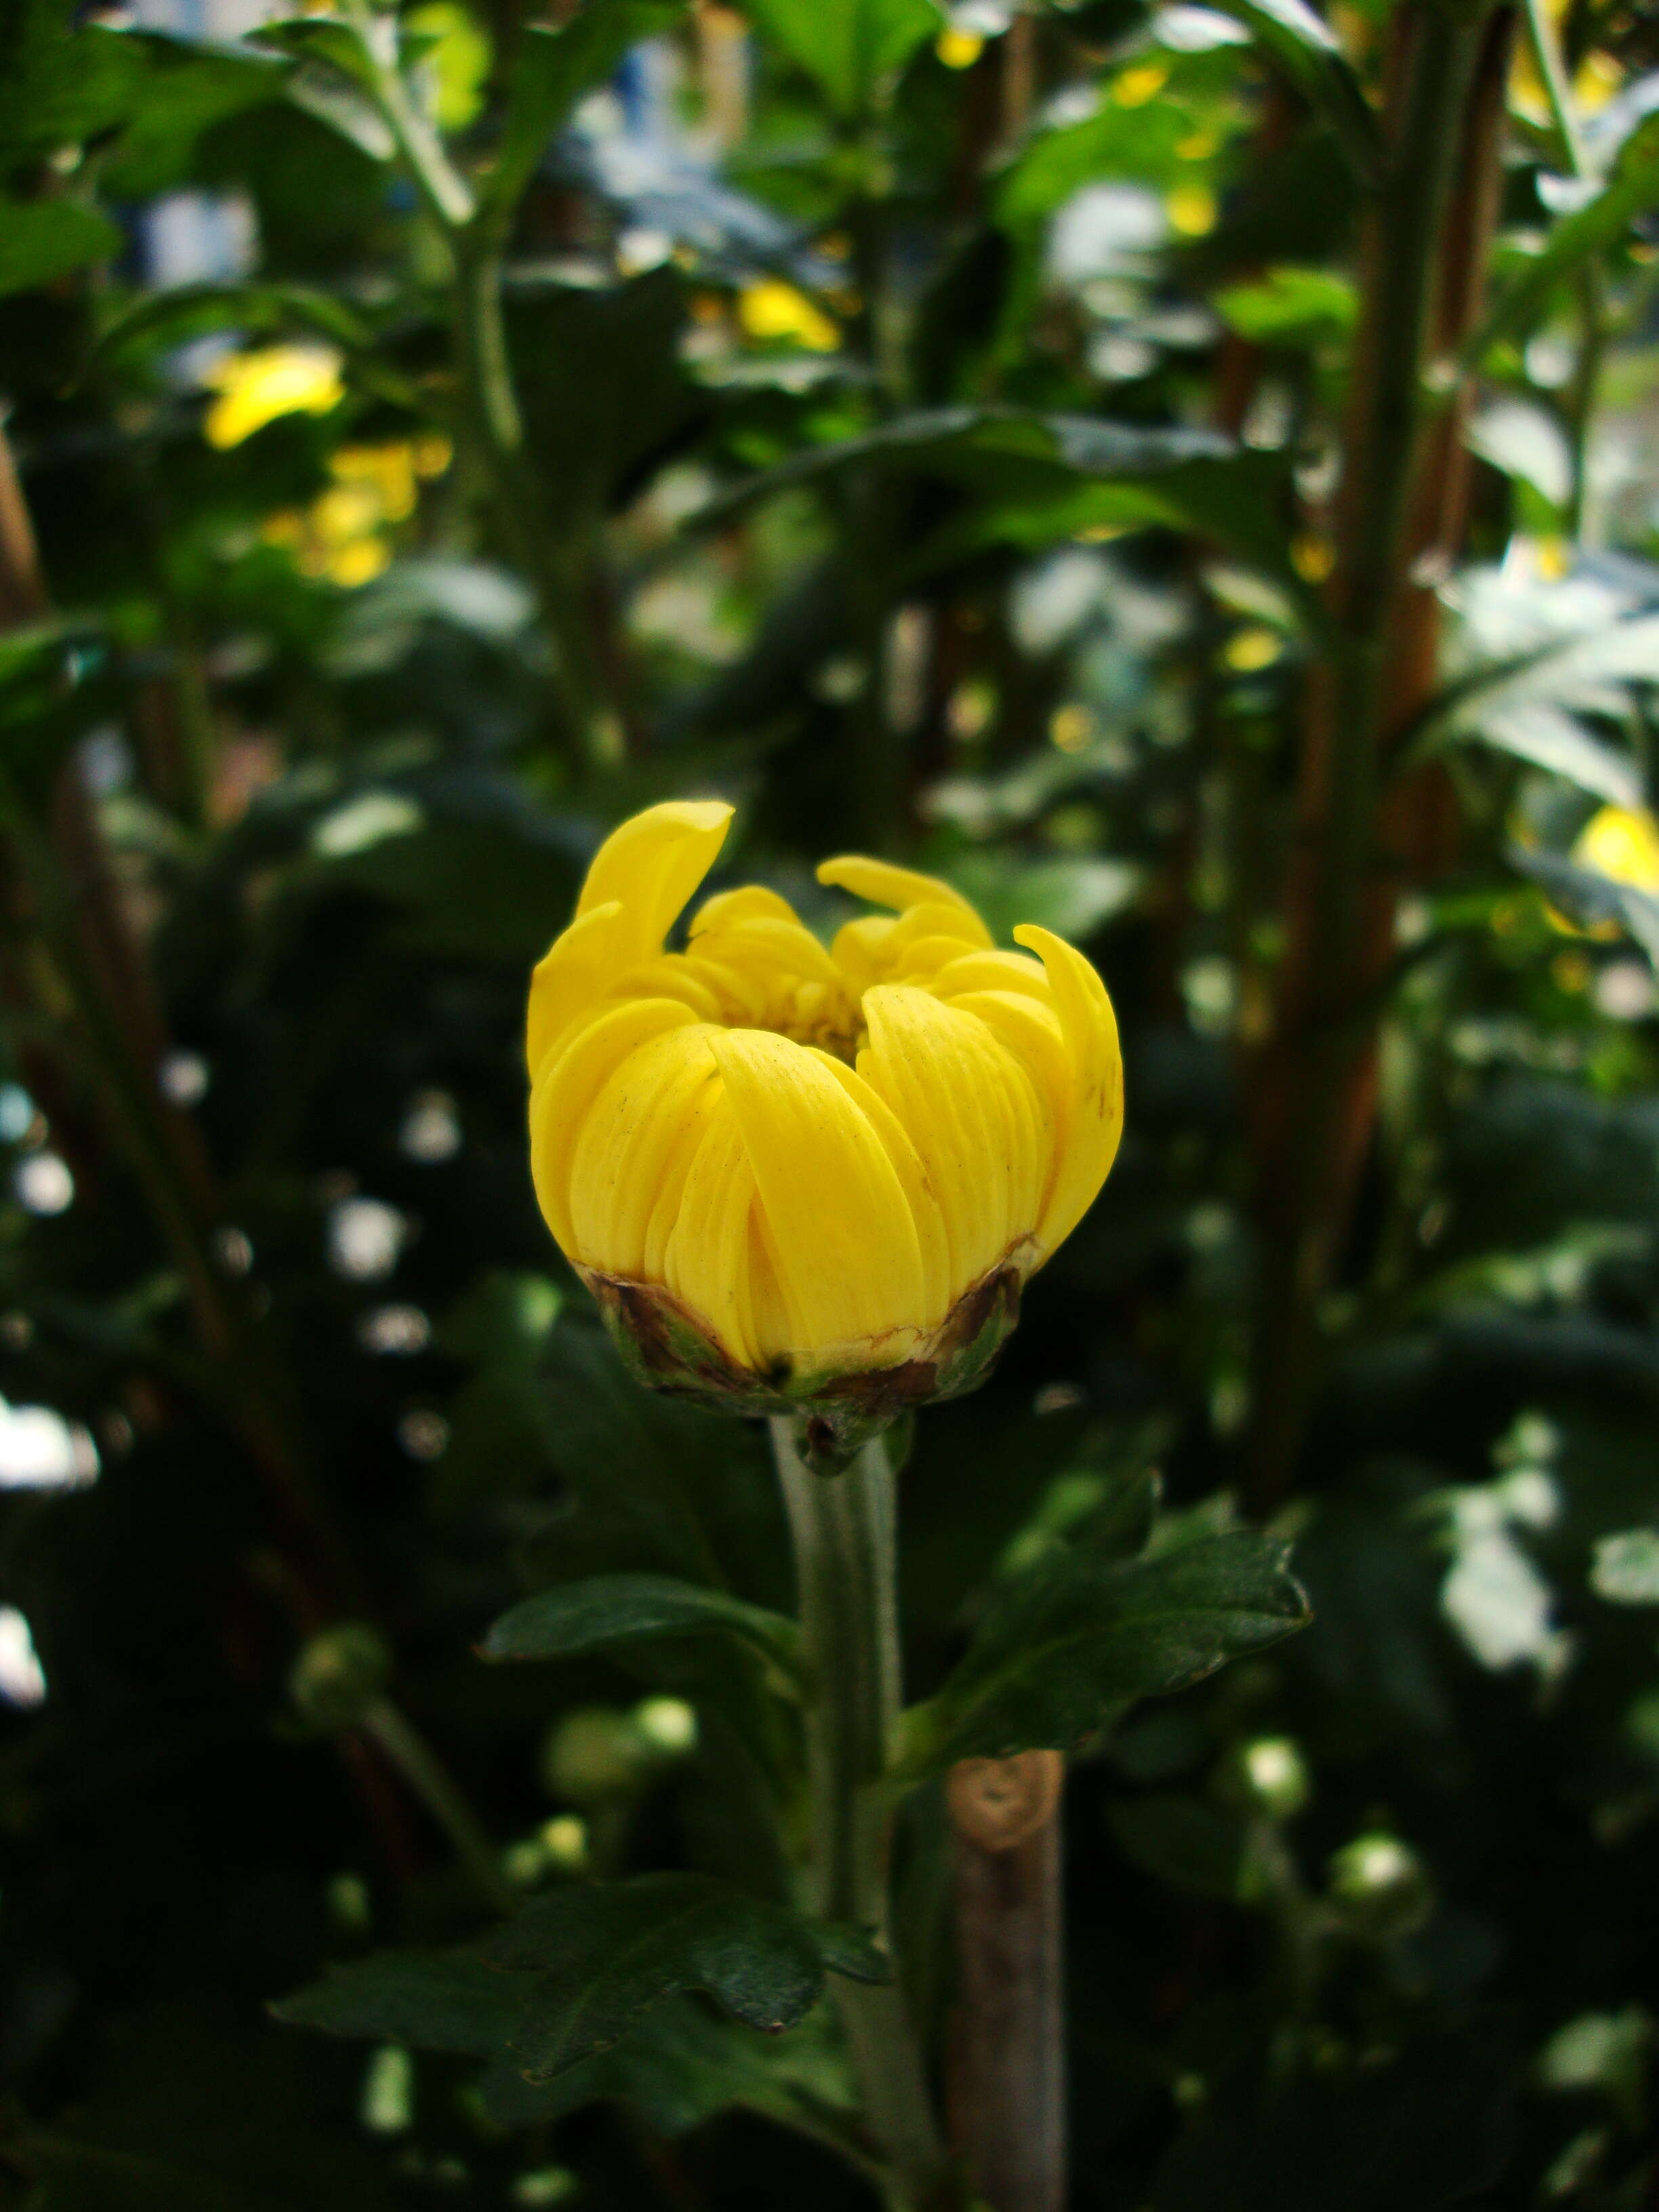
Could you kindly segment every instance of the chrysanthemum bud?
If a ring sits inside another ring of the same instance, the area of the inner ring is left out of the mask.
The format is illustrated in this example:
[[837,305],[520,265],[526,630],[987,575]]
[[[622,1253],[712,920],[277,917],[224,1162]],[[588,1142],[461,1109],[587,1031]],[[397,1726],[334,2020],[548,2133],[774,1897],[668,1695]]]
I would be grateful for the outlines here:
[[720,851],[732,810],[718,803],[654,806],[621,826],[595,856],[573,921],[535,971],[527,1023],[532,1171],[544,1213],[636,1373],[653,1387],[721,1401],[743,1413],[800,1414],[812,1455],[830,1464],[911,1405],[966,1391],[982,1378],[1016,1318],[1021,1285],[1077,1224],[1107,1176],[1121,1129],[1121,1075],[1115,1018],[1099,976],[1075,949],[1036,927],[1014,933],[1025,951],[997,950],[975,909],[944,882],[868,858],[826,861],[819,878],[891,912],[849,921],[825,948],[775,892],[753,886],[715,895],[693,916],[684,951],[665,951],[665,939]]

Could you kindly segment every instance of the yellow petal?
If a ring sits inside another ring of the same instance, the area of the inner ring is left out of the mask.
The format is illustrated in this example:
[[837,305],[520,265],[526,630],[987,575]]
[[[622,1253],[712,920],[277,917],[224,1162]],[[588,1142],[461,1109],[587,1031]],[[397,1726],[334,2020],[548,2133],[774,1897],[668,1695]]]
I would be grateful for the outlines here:
[[766,1242],[790,1328],[790,1343],[763,1349],[807,1354],[875,1336],[918,1321],[923,1301],[923,1271],[917,1232],[899,1177],[877,1131],[816,1052],[766,1030],[740,1030],[714,1035],[709,1041],[745,1145],[765,1218]]
[[1029,954],[998,950],[965,953],[939,970],[932,979],[930,988],[940,997],[952,999],[964,993],[1022,991],[1046,1004],[1051,1003],[1051,992],[1042,964]]
[[585,1266],[637,1279],[645,1277],[647,1237],[659,1202],[669,1191],[683,1188],[707,1116],[699,1111],[700,1094],[718,1080],[707,1040],[712,1031],[702,1024],[667,1029],[632,1050],[612,1071],[584,1115],[570,1158],[570,1218],[577,1255]]
[[981,1021],[911,986],[878,986],[863,1001],[871,1045],[860,1057],[858,1071],[888,1103],[911,1139],[940,1206],[950,1252],[951,1297],[957,1298],[1004,1257],[1011,1244],[1030,1232],[1049,1161],[1048,1118],[1029,1078]]
[[842,855],[822,862],[816,872],[821,884],[840,887],[874,904],[902,911],[916,904],[948,907],[970,943],[988,947],[993,941],[981,918],[969,902],[943,880],[867,856]]
[[710,1115],[687,1176],[675,1224],[666,1242],[663,1276],[670,1291],[710,1331],[738,1364],[754,1370],[763,1364],[754,1336],[752,1302],[751,1218],[757,1203],[755,1176],[729,1100],[723,1092]]
[[916,1230],[923,1273],[923,1305],[915,1318],[921,1329],[933,1330],[944,1320],[951,1302],[950,1250],[940,1204],[929,1182],[915,1145],[889,1105],[865,1079],[840,1060],[813,1048],[816,1056],[868,1119],[881,1140],[898,1176]]
[[709,930],[725,930],[759,917],[796,923],[799,921],[790,903],[779,894],[763,886],[748,884],[714,895],[702,903],[690,925],[689,936],[692,943]]
[[1037,1228],[1038,1240],[1045,1257],[1074,1229],[1102,1186],[1116,1152],[1123,1122],[1122,1069],[1115,1017],[1103,984],[1090,962],[1061,939],[1035,925],[1024,925],[1013,931],[1016,941],[1040,955],[1049,980],[1072,1071],[1072,1099],[1061,1152]]
[[590,909],[559,936],[533,972],[526,1020],[526,1060],[533,1083],[549,1054],[559,1046],[573,1020],[595,1007],[623,964],[626,927],[619,901]]
[[571,1216],[571,1164],[588,1113],[613,1073],[641,1046],[663,1031],[692,1024],[695,1018],[685,1006],[663,999],[628,1002],[605,1012],[577,1030],[560,1052],[546,1055],[532,1087],[530,1108],[531,1164],[537,1196],[553,1236],[568,1257],[580,1260]]
[[665,936],[712,866],[723,843],[733,810],[723,802],[666,802],[647,809],[627,820],[605,840],[592,861],[576,908],[579,917],[611,901],[619,902],[626,910],[635,960],[649,957],[660,950]]

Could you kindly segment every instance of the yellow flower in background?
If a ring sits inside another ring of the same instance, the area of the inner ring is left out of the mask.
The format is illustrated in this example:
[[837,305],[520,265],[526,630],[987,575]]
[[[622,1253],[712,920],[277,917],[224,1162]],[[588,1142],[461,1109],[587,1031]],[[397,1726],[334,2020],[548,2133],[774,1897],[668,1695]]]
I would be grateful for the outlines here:
[[825,948],[775,892],[754,886],[715,894],[691,918],[686,951],[665,951],[665,939],[720,851],[732,811],[723,803],[653,805],[613,832],[592,862],[572,922],[535,970],[527,1020],[532,1164],[538,1200],[555,1238],[588,1284],[635,1367],[658,1386],[719,1392],[751,1411],[806,1407],[836,1434],[977,1381],[1014,1318],[1020,1285],[1074,1228],[1105,1180],[1121,1135],[1123,1091],[1115,1021],[1100,977],[1076,950],[1035,926],[1015,931],[1023,951],[998,950],[974,908],[944,882],[873,859],[846,856],[823,863],[818,878],[890,912],[850,920]]
[[330,458],[329,468],[335,481],[304,509],[283,510],[267,519],[261,532],[266,542],[289,550],[302,574],[352,589],[374,580],[389,565],[393,550],[387,529],[410,519],[416,509],[419,480],[443,473],[453,454],[448,439],[429,433],[412,441],[340,447]]
[[[1627,888],[1659,896],[1659,824],[1650,812],[1607,805],[1600,809],[1583,827],[1571,848],[1571,859],[1577,866]],[[1621,934],[1620,924],[1613,920],[1597,921],[1583,930],[1550,908],[1551,921],[1570,933],[1613,940]]]
[[481,112],[492,58],[491,40],[467,9],[451,0],[428,0],[405,17],[405,30],[428,43],[416,64],[416,76],[425,83],[430,112],[441,129],[450,132],[465,129]]
[[329,412],[344,398],[341,356],[334,349],[321,344],[279,345],[227,355],[211,365],[204,380],[218,395],[206,410],[203,433],[210,445],[221,450],[233,448],[282,416],[300,412],[320,415]]
[[770,280],[750,285],[739,295],[737,306],[738,321],[746,336],[758,341],[792,340],[811,350],[833,351],[841,342],[837,326],[798,289],[781,281]]
[[1203,236],[1214,227],[1219,211],[1216,195],[1209,187],[1194,183],[1176,186],[1165,196],[1164,209],[1172,228],[1181,235],[1192,237]]
[[951,26],[940,33],[935,42],[935,54],[943,65],[950,69],[958,70],[972,67],[984,50],[985,40],[980,33]]

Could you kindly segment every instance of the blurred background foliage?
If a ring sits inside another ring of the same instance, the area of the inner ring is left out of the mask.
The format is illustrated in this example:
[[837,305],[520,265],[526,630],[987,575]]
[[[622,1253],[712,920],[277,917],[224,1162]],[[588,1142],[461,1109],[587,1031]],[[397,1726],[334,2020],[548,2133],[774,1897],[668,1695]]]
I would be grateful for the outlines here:
[[[1340,0],[1327,22],[1296,1],[1013,0],[422,0],[399,15],[146,0],[125,11],[9,0],[0,27],[0,818],[4,840],[0,1237],[0,2201],[39,2212],[323,2212],[323,2207],[854,2205],[864,2186],[830,2151],[837,2080],[811,2024],[765,2046],[695,2007],[538,2093],[458,2014],[445,2053],[304,2035],[267,2006],[374,1944],[462,1936],[493,1901],[599,1873],[681,1867],[775,1888],[737,1661],[684,1641],[536,1668],[487,1668],[473,1647],[523,1590],[597,1570],[662,1569],[787,1607],[786,1551],[757,1437],[629,1386],[544,1234],[527,1186],[517,1032],[526,982],[604,829],[651,799],[715,791],[740,808],[732,865],[828,916],[811,860],[864,845],[950,874],[999,929],[1038,919],[1091,949],[1122,1018],[1130,1110],[1121,1164],[980,1396],[923,1419],[902,1493],[910,1677],[937,1683],[988,1580],[1056,1541],[1152,1465],[1195,1527],[1267,1515],[1295,1539],[1316,1626],[1176,1704],[1143,1705],[1074,1765],[1066,1831],[1076,2204],[1160,2212],[1652,2206],[1659,1788],[1659,37],[1626,0]],[[915,1927],[937,1918],[937,1808],[918,1801],[906,1868]]]

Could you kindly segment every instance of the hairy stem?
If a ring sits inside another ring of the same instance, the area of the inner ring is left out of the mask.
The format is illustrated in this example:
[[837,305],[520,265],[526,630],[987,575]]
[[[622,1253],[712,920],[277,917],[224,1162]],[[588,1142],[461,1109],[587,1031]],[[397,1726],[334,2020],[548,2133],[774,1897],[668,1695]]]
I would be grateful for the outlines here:
[[[900,1703],[894,1484],[884,1442],[878,1437],[841,1474],[825,1477],[812,1473],[797,1450],[792,1422],[779,1418],[769,1425],[794,1550],[801,1630],[811,1682],[806,1719],[811,1822],[811,1903],[820,1917],[860,1926],[884,1942],[888,1937],[890,1809],[882,1784]],[[870,2128],[890,2167],[892,2205],[908,2208],[926,2201],[939,2185],[945,2159],[904,1996],[897,1984],[874,1987],[837,1978],[834,1987]]]

